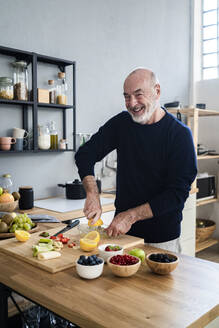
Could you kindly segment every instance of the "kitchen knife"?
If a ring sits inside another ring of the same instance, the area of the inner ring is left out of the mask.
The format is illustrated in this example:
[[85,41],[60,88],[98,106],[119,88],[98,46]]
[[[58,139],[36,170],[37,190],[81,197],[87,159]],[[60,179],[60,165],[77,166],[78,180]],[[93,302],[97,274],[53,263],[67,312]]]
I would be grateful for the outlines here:
[[30,217],[33,222],[38,223],[60,223],[61,221],[57,218],[56,217],[43,214],[33,214],[29,215],[28,213],[29,218]]
[[53,235],[53,236],[57,236],[58,234],[63,233],[73,228],[79,224],[80,222],[80,220],[76,220],[71,223],[67,224],[67,226]]

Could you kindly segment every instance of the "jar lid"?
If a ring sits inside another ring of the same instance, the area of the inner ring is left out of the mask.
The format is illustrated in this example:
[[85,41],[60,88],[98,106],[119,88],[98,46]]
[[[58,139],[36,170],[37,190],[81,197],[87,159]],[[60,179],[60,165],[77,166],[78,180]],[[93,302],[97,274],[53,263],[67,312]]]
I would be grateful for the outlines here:
[[3,84],[12,84],[12,79],[8,77],[0,77],[0,83]]
[[48,80],[48,84],[50,85],[54,84],[54,80]]
[[28,189],[32,189],[32,186],[22,186],[18,188],[21,189],[26,189],[24,190]]
[[65,73],[63,72],[58,72],[58,77],[61,78],[65,78]]
[[15,67],[27,67],[27,62],[25,61],[16,61],[11,64]]

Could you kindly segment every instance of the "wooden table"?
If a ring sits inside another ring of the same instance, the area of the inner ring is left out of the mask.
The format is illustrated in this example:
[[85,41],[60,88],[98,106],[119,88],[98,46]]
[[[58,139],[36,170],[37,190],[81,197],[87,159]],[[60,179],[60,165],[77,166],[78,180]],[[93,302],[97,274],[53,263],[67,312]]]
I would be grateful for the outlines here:
[[[68,269],[59,273],[51,274],[15,258],[9,258],[4,254],[0,254],[1,269],[0,274],[0,283],[8,287],[31,300],[45,307],[72,322],[84,328],[114,327],[119,328],[139,327],[178,328],[183,327],[198,328],[203,327],[219,315],[219,264],[191,257],[180,255],[180,263],[172,274],[166,276],[154,275],[144,263],[137,274],[128,278],[114,277],[105,264],[103,276],[94,280],[84,280],[78,277],[75,268]],[[143,249],[147,252],[153,249],[142,245]],[[5,304],[0,303],[2,312]]]

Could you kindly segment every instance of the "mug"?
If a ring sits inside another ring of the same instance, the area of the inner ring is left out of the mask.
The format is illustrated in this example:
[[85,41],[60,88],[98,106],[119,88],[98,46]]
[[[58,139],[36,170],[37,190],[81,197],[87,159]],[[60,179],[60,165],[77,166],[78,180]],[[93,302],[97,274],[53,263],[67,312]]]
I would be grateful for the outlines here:
[[13,128],[13,137],[16,138],[26,138],[28,136],[28,132],[26,130],[19,128]]
[[10,150],[11,148],[11,144],[15,144],[16,143],[16,139],[15,138],[7,137],[0,137],[0,149],[3,150]]
[[12,149],[16,151],[23,151],[23,147],[27,145],[27,140],[26,140],[23,138],[16,138],[16,142],[17,143],[13,144]]

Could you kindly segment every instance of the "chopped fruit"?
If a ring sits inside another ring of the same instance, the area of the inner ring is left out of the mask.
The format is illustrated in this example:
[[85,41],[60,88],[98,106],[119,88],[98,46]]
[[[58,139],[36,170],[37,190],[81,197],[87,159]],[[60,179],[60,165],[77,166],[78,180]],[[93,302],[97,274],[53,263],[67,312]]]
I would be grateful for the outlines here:
[[23,242],[27,241],[30,237],[30,234],[26,231],[20,230],[16,230],[15,232],[15,236],[17,240]]
[[97,246],[97,242],[96,241],[84,238],[80,239],[80,248],[85,251],[90,251],[94,250]]
[[93,224],[91,224],[92,220],[93,219],[88,220],[88,226],[93,226],[91,227],[100,226],[104,223],[103,222],[101,218],[100,218]]
[[105,251],[118,251],[122,249],[120,246],[118,246],[108,245],[107,247],[106,245]]
[[121,266],[129,265],[133,265],[139,262],[140,259],[137,258],[133,256],[125,254],[126,255],[118,255],[111,257],[110,262],[111,263],[117,265],[123,265]]
[[47,232],[42,232],[42,234],[41,232],[39,236],[46,237],[50,236],[49,235],[49,233]]
[[70,248],[72,248],[77,245],[74,243],[69,243],[68,246]]
[[98,244],[100,240],[100,236],[99,232],[95,231],[92,231],[90,232],[84,236],[84,239],[86,239],[96,242]]

